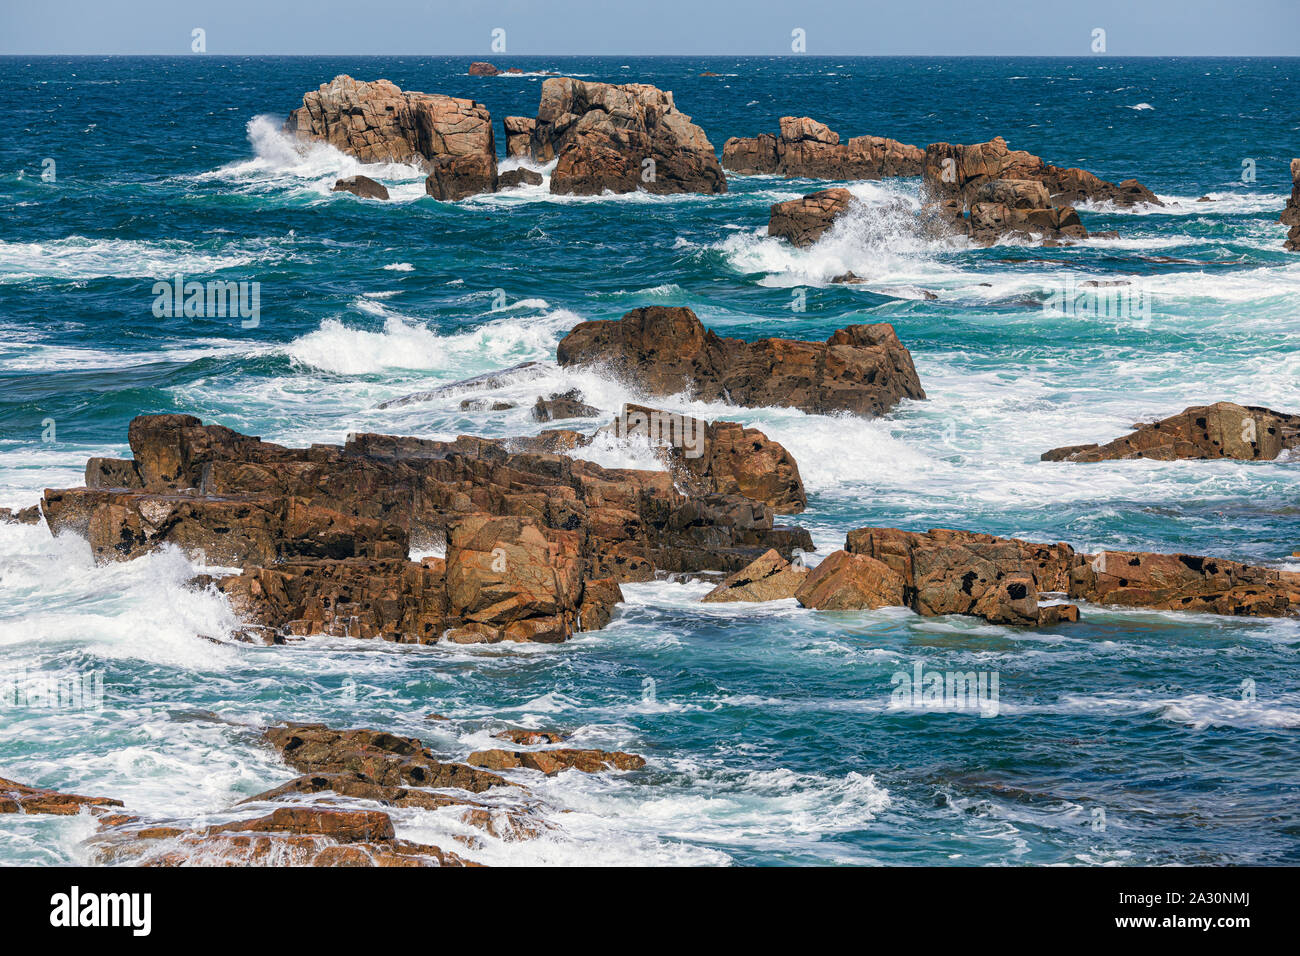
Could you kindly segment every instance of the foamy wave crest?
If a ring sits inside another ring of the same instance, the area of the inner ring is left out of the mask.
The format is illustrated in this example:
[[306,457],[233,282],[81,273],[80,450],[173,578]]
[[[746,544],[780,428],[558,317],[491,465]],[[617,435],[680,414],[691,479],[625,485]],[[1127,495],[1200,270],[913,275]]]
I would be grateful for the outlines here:
[[100,278],[168,278],[177,274],[198,275],[209,274],[270,259],[271,253],[256,253],[236,249],[206,250],[185,241],[150,242],[118,239],[97,239],[74,235],[40,244],[0,241],[0,285],[47,278],[73,280]]
[[490,321],[470,331],[447,334],[439,333],[413,317],[397,314],[374,300],[363,300],[360,310],[384,318],[382,332],[350,327],[338,319],[325,319],[318,330],[290,342],[284,351],[295,361],[327,372],[352,375],[377,373],[398,369],[478,372],[526,361],[550,360],[562,335],[582,320],[575,313],[561,309],[541,315],[517,316]]

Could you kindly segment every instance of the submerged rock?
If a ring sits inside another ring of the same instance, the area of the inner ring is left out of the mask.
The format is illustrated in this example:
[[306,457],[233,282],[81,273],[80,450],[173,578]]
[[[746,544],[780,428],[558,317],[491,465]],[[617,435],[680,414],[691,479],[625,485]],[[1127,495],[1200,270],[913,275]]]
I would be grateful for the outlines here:
[[390,199],[388,189],[380,183],[362,174],[337,180],[330,191],[337,192],[342,191],[351,193],[359,197],[386,200]]
[[1087,444],[1057,448],[1041,454],[1042,461],[1095,462],[1144,458],[1166,461],[1185,459],[1235,459],[1253,461],[1276,459],[1284,451],[1300,448],[1300,416],[1275,411],[1262,407],[1221,402],[1210,405],[1191,407],[1176,415],[1154,422],[1135,425],[1134,432],[1103,445]]
[[498,181],[498,188],[502,190],[509,188],[521,187],[525,185],[541,185],[543,181],[543,176],[535,171],[524,168],[520,168],[499,173]]
[[745,568],[728,577],[702,598],[703,602],[717,603],[730,602],[764,602],[794,597],[808,575],[808,569],[785,560],[776,551],[769,551]]
[[563,393],[552,393],[548,399],[539,396],[533,408],[533,419],[540,422],[578,418],[592,418],[600,415],[600,410],[584,403],[582,393],[575,388]]
[[123,803],[116,799],[101,797],[90,797],[64,793],[50,789],[30,786],[0,777],[0,813],[76,815],[86,808],[122,807]]
[[834,188],[816,192],[797,199],[773,204],[770,208],[768,235],[774,238],[787,238],[794,246],[808,246],[819,240],[848,209],[853,197],[847,189]]
[[806,117],[781,117],[778,135],[762,134],[753,138],[732,137],[723,145],[722,166],[730,171],[742,174],[775,174],[791,177],[843,180],[872,180],[897,176],[915,176],[921,174],[924,152],[917,147],[882,137],[861,135],[841,144],[840,136],[821,123]]
[[633,310],[617,321],[595,321],[578,324],[558,345],[557,357],[561,366],[606,366],[652,395],[669,395],[686,392],[706,401],[728,401],[739,405],[793,407],[818,415],[846,411],[867,417],[884,415],[904,397],[920,400],[925,397],[910,356],[889,324],[853,325],[835,332],[823,343],[773,338],[752,342],[720,337],[704,326],[689,308],[651,307]]
[[486,108],[474,101],[436,94],[404,91],[385,79],[365,83],[343,74],[303,96],[303,106],[291,112],[284,130],[304,140],[321,140],[367,163],[410,163],[429,171],[425,190],[436,198],[446,200],[460,199],[476,193],[496,191],[497,167],[491,116]]
[[537,162],[557,161],[551,176],[552,194],[596,195],[606,191],[621,193],[642,190],[653,193],[725,193],[726,179],[706,134],[675,106],[672,94],[646,84],[616,85],[561,77],[544,80],[536,122],[531,132],[530,152]]
[[470,754],[466,761],[471,765],[496,770],[526,769],[537,770],[549,776],[565,770],[575,769],[587,773],[596,773],[612,770],[636,770],[645,766],[645,758],[624,752],[610,752],[592,749],[555,749],[520,751],[509,751],[502,749],[491,749]]

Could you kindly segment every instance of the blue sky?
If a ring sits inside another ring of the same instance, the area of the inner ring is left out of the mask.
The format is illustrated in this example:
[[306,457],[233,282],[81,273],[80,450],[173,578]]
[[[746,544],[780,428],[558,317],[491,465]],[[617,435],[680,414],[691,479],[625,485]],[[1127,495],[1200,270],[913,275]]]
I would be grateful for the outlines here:
[[[1093,31],[1105,29],[1107,55],[1300,55],[1300,0],[863,0],[466,0],[0,0],[0,54],[68,53],[189,54],[193,29],[203,28],[209,54],[462,54],[507,60],[509,55],[790,54],[792,30],[803,29],[809,55],[1093,55]],[[492,32],[505,30],[506,53],[492,51]]]

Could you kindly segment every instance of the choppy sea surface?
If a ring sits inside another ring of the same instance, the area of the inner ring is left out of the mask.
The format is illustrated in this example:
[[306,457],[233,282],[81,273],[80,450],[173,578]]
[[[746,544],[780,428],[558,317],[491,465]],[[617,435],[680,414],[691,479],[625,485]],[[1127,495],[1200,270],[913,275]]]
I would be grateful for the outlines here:
[[[126,425],[136,413],[182,411],[281,443],[338,442],[357,429],[438,438],[529,434],[534,396],[575,386],[610,415],[636,394],[618,381],[555,367],[554,346],[573,325],[650,304],[687,305],[720,335],[821,339],[849,322],[890,321],[910,349],[929,397],[873,421],[677,400],[676,407],[756,426],[794,452],[810,494],[804,523],[824,556],[855,526],[956,527],[1103,549],[1189,550],[1300,570],[1297,462],[1040,463],[1044,449],[1119,436],[1133,423],[1218,399],[1300,411],[1300,258],[1281,249],[1289,162],[1297,147],[1300,59],[510,58],[525,74],[471,79],[466,58],[3,58],[0,70],[0,507],[34,504],[44,488],[78,485],[88,455],[127,455]],[[611,626],[558,646],[411,647],[332,638],[277,649],[220,644],[236,622],[220,598],[185,586],[196,568],[175,550],[97,568],[84,541],[51,538],[46,528],[0,524],[0,683],[87,674],[103,684],[102,707],[68,710],[0,697],[0,777],[124,800],[138,811],[180,816],[219,811],[294,775],[257,741],[257,727],[289,718],[415,734],[441,754],[461,758],[506,725],[570,730],[578,745],[633,751],[649,759],[644,771],[535,780],[555,827],[539,840],[506,844],[489,837],[463,854],[487,863],[1242,864],[1300,862],[1300,622],[1084,608],[1081,623],[1033,632],[903,611],[812,613],[787,603],[700,606],[706,583],[634,584]],[[924,239],[895,208],[919,205],[917,179],[848,184],[868,208],[804,251],[765,237],[768,206],[824,183],[734,176],[726,196],[556,197],[540,186],[445,205],[427,197],[416,169],[362,165],[326,146],[295,150],[278,128],[304,92],[340,73],[478,99],[500,117],[535,114],[544,71],[669,88],[719,150],[726,137],[774,130],[781,115],[813,115],[844,135],[871,133],[918,144],[991,139],[1116,180],[1136,176],[1163,198],[1163,208],[1081,208],[1086,227],[1122,236],[1054,249]],[[260,282],[260,321],[154,316],[153,282],[176,276]],[[924,672],[978,672],[998,678],[996,716],[893,705],[896,674]],[[86,818],[0,817],[0,864],[82,862]],[[521,405],[505,412],[461,411],[463,394],[379,411],[381,401],[529,360],[546,367],[498,394]],[[1119,315],[1057,307],[1053,293],[1089,280],[1129,282]],[[442,811],[398,811],[399,835],[441,844],[467,829]],[[361,172],[387,183],[394,199],[380,204],[328,191],[337,176]],[[601,447],[601,463],[654,466],[637,448]],[[828,280],[850,270],[867,281],[849,287]]]

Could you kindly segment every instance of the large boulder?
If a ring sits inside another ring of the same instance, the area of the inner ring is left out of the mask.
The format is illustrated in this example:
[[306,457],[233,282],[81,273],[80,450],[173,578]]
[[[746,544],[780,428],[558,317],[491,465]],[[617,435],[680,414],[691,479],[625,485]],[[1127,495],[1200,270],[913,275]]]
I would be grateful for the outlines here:
[[822,610],[852,610],[899,606],[904,605],[904,580],[897,572],[882,562],[867,556],[838,551],[828,556],[810,572],[794,594],[801,606]]
[[1101,604],[1242,616],[1280,616],[1300,611],[1300,573],[1282,571],[1203,556],[1120,551],[1104,551],[1092,556],[1081,556],[1071,571],[1069,596]]
[[853,198],[852,194],[845,188],[833,188],[816,192],[797,199],[773,204],[770,208],[768,235],[774,238],[787,238],[794,246],[807,246],[817,241],[828,231],[837,219],[847,211]]
[[503,126],[506,137],[506,151],[507,157],[532,157],[531,140],[538,121],[532,117],[508,116],[503,118]]
[[300,139],[324,141],[366,163],[408,163],[427,169],[426,191],[437,199],[452,200],[497,189],[497,163],[491,116],[486,108],[473,100],[402,90],[387,80],[364,82],[342,75],[303,96],[303,106],[291,113],[284,129]]
[[1088,234],[1073,207],[1053,205],[1046,186],[1036,180],[995,179],[982,183],[971,194],[967,226],[971,239],[983,244],[990,244],[1004,237],[1026,237],[1032,235],[1054,240],[1086,238]]
[[924,152],[917,147],[882,137],[861,135],[841,144],[840,136],[825,125],[809,117],[781,117],[779,135],[763,134],[753,138],[732,137],[724,143],[722,161],[723,168],[742,174],[775,174],[792,177],[844,180],[872,180],[896,176],[915,176],[921,173]]
[[705,401],[727,401],[738,405],[794,407],[816,415],[844,411],[868,417],[884,415],[904,397],[921,400],[925,396],[909,354],[889,324],[853,325],[835,332],[823,343],[771,338],[752,342],[720,337],[705,327],[688,307],[653,307],[636,309],[619,319],[578,324],[559,344],[556,357],[562,366],[607,366],[653,396],[688,392]]
[[707,136],[689,117],[676,109],[672,94],[646,84],[620,85],[590,82],[562,76],[544,80],[537,118],[531,133],[531,155],[539,162],[557,161],[551,176],[551,192],[559,194],[595,195],[607,191],[623,193],[641,190],[653,193],[725,193],[727,181]]
[[775,551],[769,551],[741,571],[729,576],[700,600],[709,603],[744,602],[762,602],[786,599],[795,596],[809,573],[807,568],[800,565],[794,565]]
[[348,192],[359,197],[386,200],[390,199],[388,189],[376,181],[363,175],[357,175],[337,180],[332,188],[332,192]]
[[1122,206],[1144,203],[1162,205],[1155,194],[1135,180],[1126,180],[1118,185],[1101,179],[1081,169],[1057,167],[1024,150],[1010,150],[1002,136],[989,141],[970,145],[945,143],[929,144],[924,154],[922,175],[925,192],[933,199],[961,199],[969,206],[978,187],[994,180],[1036,180],[1044,185],[1053,204],[1064,208],[1084,201],[1109,202]]
[[1289,227],[1288,235],[1283,247],[1290,251],[1300,251],[1300,157],[1291,161],[1290,170],[1293,186],[1289,199],[1280,217],[1280,222]]
[[1300,449],[1300,415],[1277,412],[1267,408],[1221,402],[1206,406],[1196,406],[1159,421],[1135,425],[1133,433],[1104,444],[1089,444],[1060,447],[1043,453],[1040,459],[1047,461],[1095,462],[1144,458],[1165,461],[1184,459],[1217,459],[1228,458],[1252,461],[1276,459],[1283,451]]

